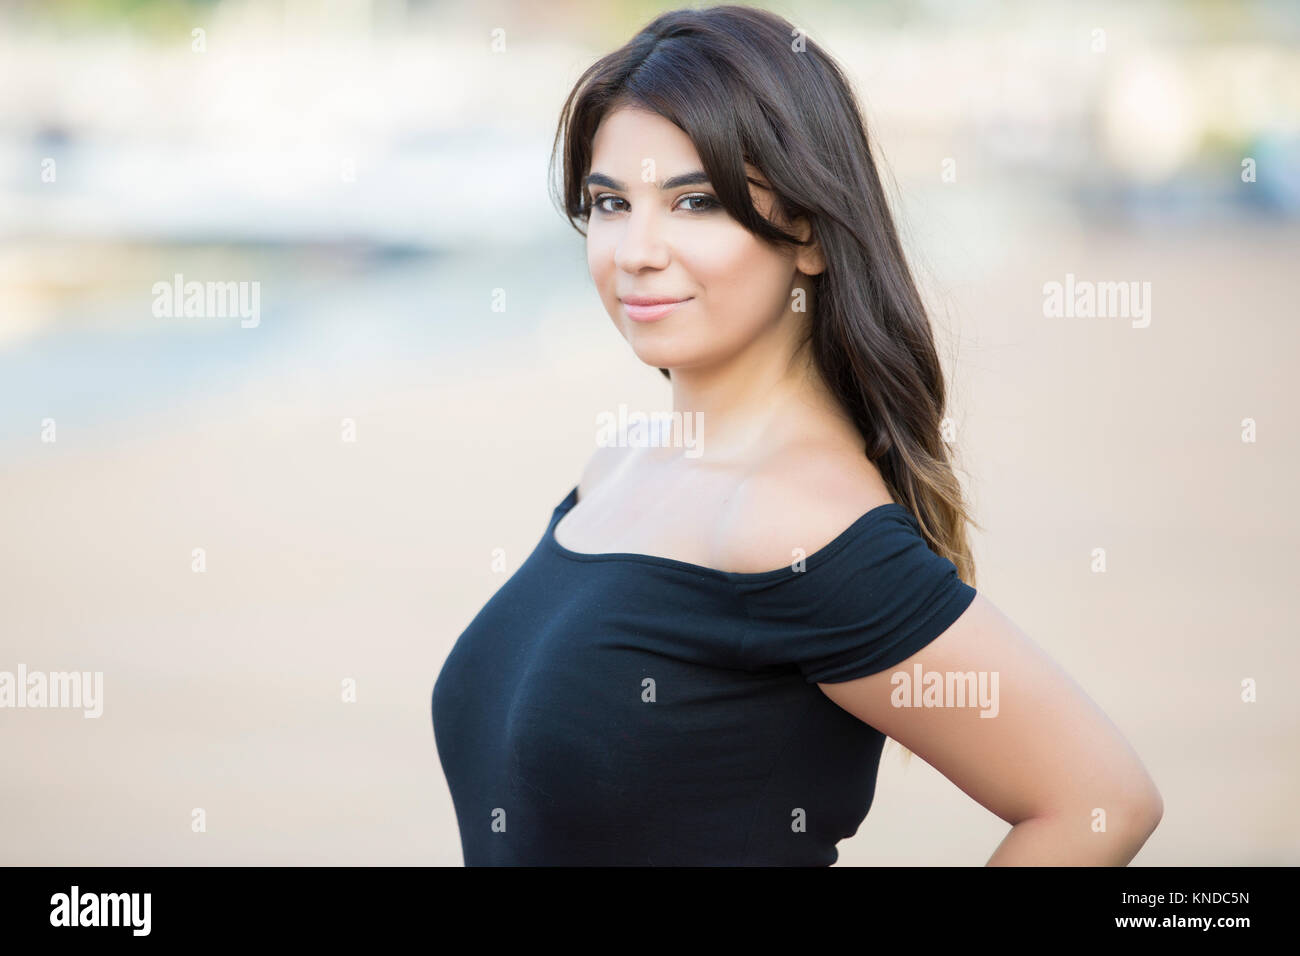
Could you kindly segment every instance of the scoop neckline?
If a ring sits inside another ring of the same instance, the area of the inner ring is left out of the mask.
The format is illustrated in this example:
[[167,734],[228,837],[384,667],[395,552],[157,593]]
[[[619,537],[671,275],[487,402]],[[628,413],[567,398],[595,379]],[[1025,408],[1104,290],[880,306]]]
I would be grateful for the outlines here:
[[[684,571],[695,575],[731,581],[760,581],[801,574],[788,566],[759,572],[731,572],[666,557],[630,552],[603,552],[593,553],[573,551],[560,543],[554,532],[563,517],[577,504],[579,486],[575,485],[554,510],[545,537],[552,550],[566,559],[583,562],[619,561],[644,564]],[[832,556],[850,542],[857,532],[875,518],[898,510],[910,518],[910,512],[898,502],[887,502],[866,511],[829,542],[814,552],[805,556],[804,560],[810,567]]]

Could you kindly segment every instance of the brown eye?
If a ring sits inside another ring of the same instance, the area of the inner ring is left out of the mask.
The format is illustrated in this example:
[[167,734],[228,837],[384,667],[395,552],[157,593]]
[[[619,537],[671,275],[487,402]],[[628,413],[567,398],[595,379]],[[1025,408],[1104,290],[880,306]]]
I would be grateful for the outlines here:
[[694,207],[689,210],[701,213],[711,211],[716,208],[721,208],[721,204],[717,199],[710,195],[706,194],[693,194],[683,198],[683,202],[686,203],[694,201],[703,202],[703,206]]

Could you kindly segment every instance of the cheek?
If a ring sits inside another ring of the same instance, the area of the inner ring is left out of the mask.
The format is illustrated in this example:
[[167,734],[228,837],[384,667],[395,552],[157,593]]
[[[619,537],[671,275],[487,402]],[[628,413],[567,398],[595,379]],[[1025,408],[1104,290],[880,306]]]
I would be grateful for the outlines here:
[[604,284],[612,274],[613,266],[614,250],[600,229],[593,230],[589,225],[586,243],[586,253],[589,272],[599,291],[604,292]]
[[769,321],[780,315],[786,306],[785,296],[793,277],[793,259],[759,242],[743,230],[739,236],[730,231],[715,242],[693,245],[687,268],[707,297],[709,313],[721,324],[750,326]]

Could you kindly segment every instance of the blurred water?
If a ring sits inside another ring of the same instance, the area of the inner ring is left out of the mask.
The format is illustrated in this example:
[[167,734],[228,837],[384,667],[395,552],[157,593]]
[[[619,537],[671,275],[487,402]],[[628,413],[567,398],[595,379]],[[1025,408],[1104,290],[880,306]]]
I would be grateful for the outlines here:
[[[35,335],[0,351],[0,457],[38,440],[42,418],[55,418],[59,428],[85,430],[87,437],[110,443],[127,418],[144,418],[193,400],[206,402],[255,382],[271,380],[288,395],[309,376],[317,385],[344,391],[381,380],[391,388],[404,376],[411,382],[428,381],[478,363],[519,363],[536,355],[544,322],[584,323],[567,305],[588,280],[579,236],[566,243],[476,250],[444,255],[360,255],[352,269],[323,274],[307,268],[286,269],[285,256],[263,259],[248,253],[237,274],[207,275],[177,266],[186,279],[260,281],[261,315],[257,327],[241,328],[239,317],[159,318],[152,316],[152,281],[169,281],[180,253],[160,249],[155,280],[140,283],[138,292],[107,297],[91,305],[60,308]],[[493,312],[493,289],[506,290],[506,312]],[[588,304],[601,316],[605,314],[591,291]]]

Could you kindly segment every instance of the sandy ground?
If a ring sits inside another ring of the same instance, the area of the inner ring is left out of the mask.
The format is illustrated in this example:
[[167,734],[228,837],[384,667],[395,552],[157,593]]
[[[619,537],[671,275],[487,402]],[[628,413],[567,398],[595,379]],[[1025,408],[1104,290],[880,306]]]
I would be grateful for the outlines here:
[[[504,547],[511,570],[528,554],[592,449],[596,411],[668,407],[667,384],[630,355],[589,293],[590,333],[567,336],[572,321],[543,323],[533,361],[508,364],[478,353],[457,376],[398,365],[365,381],[300,376],[291,388],[272,380],[90,432],[65,422],[56,445],[19,446],[4,462],[0,513],[0,668],[103,671],[104,716],[36,709],[0,711],[0,862],[24,864],[461,864],[455,817],[434,748],[429,706],[433,681],[455,638],[504,578],[489,567],[492,548]],[[1165,819],[1134,864],[1300,864],[1300,705],[1287,677],[1300,669],[1294,548],[1300,516],[1292,491],[1297,467],[1293,253],[1300,233],[1222,230],[1198,237],[1086,234],[1030,244],[934,291],[942,337],[957,352],[954,405],[969,490],[984,530],[975,534],[980,589],[1063,664],[1133,742],[1165,795]],[[876,803],[857,836],[840,844],[840,865],[982,865],[1008,828],[919,759],[904,770],[892,745],[882,763]],[[1044,319],[1041,286],[1070,272],[1082,278],[1151,281],[1155,290],[1151,327],[1134,330],[1125,319]],[[357,442],[340,442],[340,418],[357,420]],[[1240,702],[1242,679],[1258,681],[1258,703]],[[1243,417],[1258,421],[1257,443],[1239,440]],[[1107,573],[1090,571],[1092,548],[1107,549]],[[206,549],[207,572],[190,571],[194,547]],[[340,701],[343,680],[356,680],[357,702]],[[191,831],[193,808],[206,811],[206,832]]]

